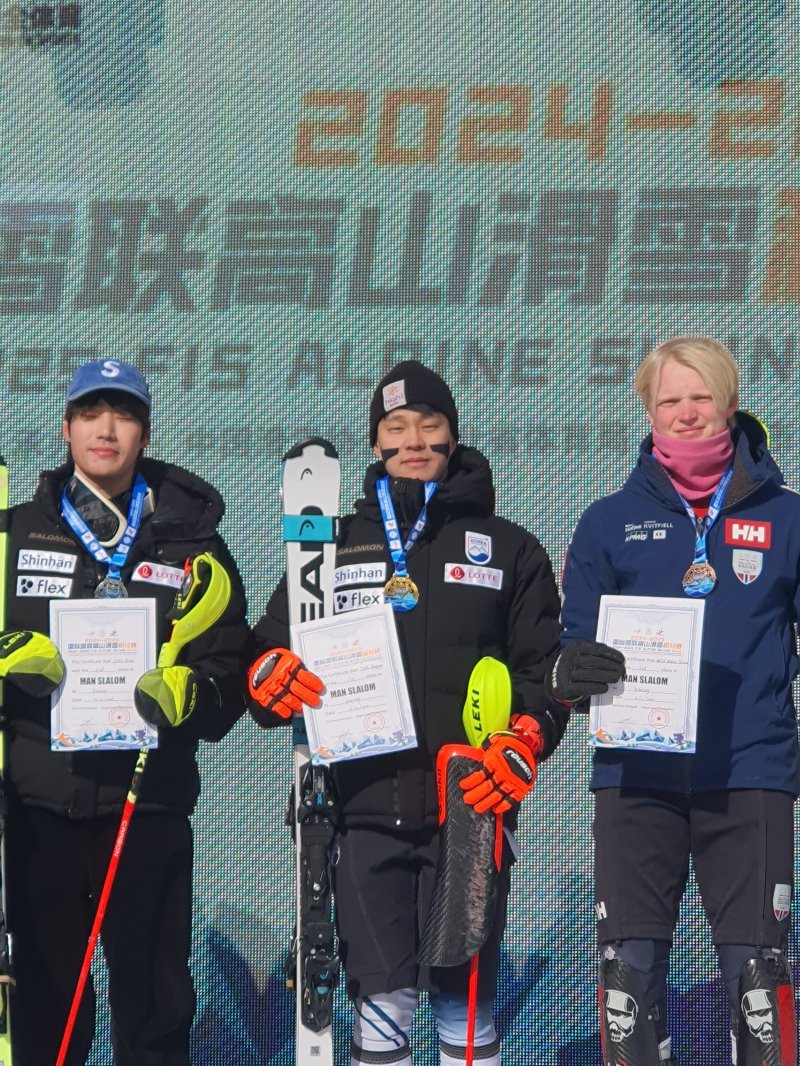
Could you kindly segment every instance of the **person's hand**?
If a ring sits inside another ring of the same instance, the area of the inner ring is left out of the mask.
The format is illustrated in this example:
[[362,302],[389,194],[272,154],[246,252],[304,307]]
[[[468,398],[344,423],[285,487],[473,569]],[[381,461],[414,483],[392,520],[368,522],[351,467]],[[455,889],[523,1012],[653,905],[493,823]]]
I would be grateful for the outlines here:
[[[269,713],[284,719],[303,712],[304,706],[317,707],[320,702],[320,694],[325,687],[321,679],[306,669],[301,659],[289,650],[282,648],[276,648],[262,654],[252,665],[248,673],[248,690],[252,701]],[[253,711],[254,718],[262,725],[258,711]]]
[[198,700],[199,679],[194,670],[187,666],[175,665],[168,667],[151,669],[141,676],[137,682],[134,692],[135,705],[142,718],[149,724],[158,728],[170,728],[179,726],[186,722],[196,708]]
[[625,674],[625,660],[622,653],[601,642],[577,640],[565,646],[558,657],[546,685],[547,690],[557,701],[580,711],[589,708],[585,706],[576,706],[592,696],[606,693],[609,685],[619,681]]
[[460,785],[464,792],[464,802],[473,807],[477,813],[503,814],[518,806],[534,786],[537,773],[537,760],[529,744],[514,732],[494,732],[475,753],[482,763],[481,767],[461,780]]
[[0,678],[6,678],[27,695],[37,698],[47,696],[57,689],[65,675],[65,665],[57,648],[46,635],[31,631],[7,631],[0,634]]

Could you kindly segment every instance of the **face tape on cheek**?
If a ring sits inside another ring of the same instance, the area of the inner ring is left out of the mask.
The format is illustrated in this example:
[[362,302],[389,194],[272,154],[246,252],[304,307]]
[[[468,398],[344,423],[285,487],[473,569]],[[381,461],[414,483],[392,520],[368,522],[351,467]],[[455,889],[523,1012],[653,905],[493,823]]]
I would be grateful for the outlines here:
[[442,455],[447,458],[450,458],[451,442],[442,444],[430,444],[431,451],[432,451]]
[[380,448],[381,458],[384,464],[388,461],[394,457],[399,454],[399,448],[387,449]]

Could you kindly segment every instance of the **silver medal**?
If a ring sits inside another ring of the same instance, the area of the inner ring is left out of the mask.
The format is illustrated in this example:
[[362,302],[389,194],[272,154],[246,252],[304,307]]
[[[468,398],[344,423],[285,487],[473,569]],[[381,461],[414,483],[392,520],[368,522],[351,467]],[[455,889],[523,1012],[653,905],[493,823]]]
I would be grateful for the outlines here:
[[94,598],[107,598],[111,599],[122,598],[127,598],[128,594],[123,581],[119,578],[106,576],[97,586],[94,592]]

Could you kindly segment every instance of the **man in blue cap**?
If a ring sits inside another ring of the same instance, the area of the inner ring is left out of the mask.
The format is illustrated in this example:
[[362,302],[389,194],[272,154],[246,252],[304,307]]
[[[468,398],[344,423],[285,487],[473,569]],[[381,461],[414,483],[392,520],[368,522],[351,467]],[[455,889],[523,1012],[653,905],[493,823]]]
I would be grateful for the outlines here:
[[[182,468],[142,457],[150,438],[150,391],[138,368],[114,359],[82,365],[74,374],[67,393],[62,435],[70,448],[65,465],[42,473],[33,499],[11,511],[7,629],[0,637],[0,676],[7,678],[4,709],[8,722],[8,911],[15,942],[17,985],[13,1001],[14,1066],[41,1066],[55,1060],[136,759],[136,751],[52,750],[50,694],[63,678],[64,666],[49,634],[51,600],[133,597],[155,597],[159,645],[170,637],[169,614],[188,559],[209,550],[221,561],[232,579],[231,601],[217,625],[188,644],[181,665],[149,671],[136,684],[136,706],[144,719],[158,728],[158,746],[150,756],[103,927],[102,941],[108,968],[115,1066],[187,1066],[195,998],[189,967],[192,867],[191,815],[199,792],[197,741],[222,739],[243,712],[241,649],[246,646],[245,597],[237,569],[217,530],[225,505],[213,487]],[[71,1066],[87,1061],[95,1023],[94,990],[87,986],[66,1062]]]

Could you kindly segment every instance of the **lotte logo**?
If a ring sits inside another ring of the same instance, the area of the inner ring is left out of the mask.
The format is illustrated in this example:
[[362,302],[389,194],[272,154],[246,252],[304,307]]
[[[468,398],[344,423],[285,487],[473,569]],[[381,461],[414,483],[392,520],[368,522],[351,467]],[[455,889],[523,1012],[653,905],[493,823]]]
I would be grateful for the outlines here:
[[465,572],[462,567],[456,565],[452,567],[451,571],[451,575],[453,579],[461,581],[465,576]]
[[152,576],[153,572],[151,567],[147,564],[142,564],[139,569],[139,574],[142,578],[146,579]]
[[738,520],[727,518],[725,522],[725,543],[729,545],[744,545],[765,550],[771,549],[771,522],[763,522]]

